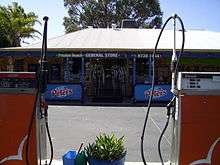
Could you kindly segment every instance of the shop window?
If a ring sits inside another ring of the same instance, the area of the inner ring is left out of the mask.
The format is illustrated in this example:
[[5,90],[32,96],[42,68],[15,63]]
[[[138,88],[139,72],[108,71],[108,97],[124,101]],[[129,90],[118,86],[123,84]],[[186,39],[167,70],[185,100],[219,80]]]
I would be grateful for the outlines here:
[[171,82],[171,76],[170,67],[165,65],[166,66],[157,66],[155,70],[155,80],[156,84],[170,84]]
[[50,68],[49,71],[50,69],[49,76],[49,81],[56,82],[58,81],[59,83],[61,80],[61,66],[58,64],[51,64]]
[[139,58],[141,59],[137,59],[136,62],[136,83],[148,83],[149,81],[149,62],[148,62],[149,60],[145,58]]
[[14,71],[19,72],[25,71],[24,70],[24,59],[16,59],[14,65]]
[[160,59],[156,59],[155,64],[155,84],[170,84],[171,82],[171,74],[169,60],[168,60],[165,58],[158,58]]
[[64,61],[64,81],[66,82],[79,83],[80,81],[81,65],[81,58],[65,58]]

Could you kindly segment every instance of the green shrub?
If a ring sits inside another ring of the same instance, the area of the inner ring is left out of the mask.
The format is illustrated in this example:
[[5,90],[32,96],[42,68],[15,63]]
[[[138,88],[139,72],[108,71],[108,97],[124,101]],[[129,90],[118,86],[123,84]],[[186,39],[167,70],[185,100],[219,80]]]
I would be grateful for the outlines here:
[[124,136],[120,137],[122,138],[117,138],[114,134],[110,135],[102,134],[98,136],[97,135],[95,142],[91,144],[90,144],[86,147],[85,148],[86,155],[89,157],[91,157],[98,160],[115,160],[120,159],[125,156],[126,152],[124,146]]

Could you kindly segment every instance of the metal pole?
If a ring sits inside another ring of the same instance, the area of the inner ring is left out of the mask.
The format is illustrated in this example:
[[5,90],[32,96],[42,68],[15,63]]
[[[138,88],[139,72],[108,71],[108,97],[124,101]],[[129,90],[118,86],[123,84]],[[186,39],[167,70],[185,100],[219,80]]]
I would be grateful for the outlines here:
[[135,100],[135,91],[136,77],[136,57],[134,57],[133,60],[133,80],[132,78],[133,90],[132,92],[133,96],[133,103]]
[[151,53],[148,57],[149,60],[148,65],[148,70],[149,68],[148,75],[148,82],[151,82],[152,80],[152,56]]
[[82,96],[81,100],[82,99],[81,101],[83,104],[84,100],[84,93],[85,95],[84,91],[85,81],[84,82],[85,71],[85,67],[84,69],[85,65],[84,67],[85,63],[85,60],[84,55],[81,60],[81,75],[80,76],[81,82],[82,92],[81,90],[82,94],[81,96]]
[[173,46],[173,52],[171,66],[172,79],[171,88],[171,92],[175,93],[174,92],[176,88],[175,73],[175,69],[177,60],[176,51],[176,19],[177,15],[175,14],[174,13],[173,20],[173,31],[174,35]]

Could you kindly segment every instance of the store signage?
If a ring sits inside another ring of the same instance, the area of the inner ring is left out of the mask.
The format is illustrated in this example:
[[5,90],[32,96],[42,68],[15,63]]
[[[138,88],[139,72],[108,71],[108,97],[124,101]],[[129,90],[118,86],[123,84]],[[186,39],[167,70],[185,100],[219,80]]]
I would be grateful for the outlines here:
[[116,53],[87,53],[86,52],[85,57],[92,58],[105,58],[112,57],[110,58],[116,57],[114,58],[119,57],[120,57],[120,54]]
[[[142,54],[137,54],[137,58],[148,58],[153,56],[153,53],[146,53]],[[162,56],[160,54],[156,54],[155,57],[158,58]]]
[[[173,95],[170,91],[171,87],[170,85],[155,85],[153,95],[153,100],[156,101],[170,101],[168,100],[172,99]],[[135,87],[135,100],[138,101],[145,102],[143,101],[148,101],[150,97],[151,91],[152,86],[151,85],[141,84],[137,84]]]
[[81,100],[82,91],[81,86],[80,84],[49,84],[47,88],[47,92],[45,94],[45,99],[48,100],[59,100],[63,101],[68,100]]
[[82,55],[81,54],[67,53],[58,53],[57,56],[60,57],[82,57]]
[[[131,57],[143,58],[147,58],[152,57],[153,54],[151,53],[135,54],[135,53],[130,54],[129,52],[128,54],[122,53],[87,53],[86,52],[85,57],[90,58],[109,58],[107,57],[111,58],[124,57],[132,56]],[[160,57],[160,54],[156,54],[155,57],[158,58]]]

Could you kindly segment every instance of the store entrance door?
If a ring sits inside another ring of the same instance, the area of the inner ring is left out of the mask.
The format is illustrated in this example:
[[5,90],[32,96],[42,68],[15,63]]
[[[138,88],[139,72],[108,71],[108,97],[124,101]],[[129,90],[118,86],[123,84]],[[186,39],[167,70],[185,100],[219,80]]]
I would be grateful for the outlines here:
[[122,102],[125,97],[129,96],[128,86],[130,86],[129,81],[129,64],[127,59],[105,59],[100,58],[98,59],[89,59],[86,64],[86,83],[87,95],[89,99],[90,97],[90,101],[95,102]]

